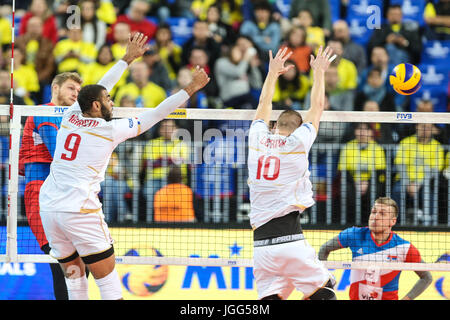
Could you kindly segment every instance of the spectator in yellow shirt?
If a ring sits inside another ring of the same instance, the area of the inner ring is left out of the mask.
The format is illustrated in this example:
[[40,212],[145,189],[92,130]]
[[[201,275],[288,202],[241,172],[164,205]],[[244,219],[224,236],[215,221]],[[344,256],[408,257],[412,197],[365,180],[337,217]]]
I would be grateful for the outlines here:
[[425,8],[424,13],[424,19],[426,23],[425,30],[425,37],[429,40],[450,40],[450,6],[448,1],[444,0],[439,0],[441,1],[428,2]]
[[177,73],[181,66],[182,60],[182,47],[172,41],[172,33],[169,25],[165,24],[159,26],[155,36],[155,50],[157,50],[161,59],[169,74],[170,80],[175,80]]
[[307,9],[303,9],[298,12],[297,16],[290,19],[285,18],[281,19],[281,25],[284,35],[286,35],[292,27],[303,27],[306,31],[306,44],[310,46],[314,52],[320,47],[325,45],[325,34],[323,29],[318,26],[314,26],[314,20],[311,12]]
[[97,51],[95,44],[82,41],[82,32],[80,28],[72,28],[68,30],[68,38],[58,41],[54,49],[54,54],[57,65],[57,72],[59,73],[68,71],[71,72],[79,72],[80,66],[86,65],[95,61],[97,55]]
[[[403,193],[405,195],[406,203],[406,207],[410,209],[415,207],[415,200],[418,201],[419,208],[422,212],[413,212],[413,214],[424,214],[425,207],[432,213],[433,201],[433,189],[426,190],[424,187],[427,181],[432,186],[432,180],[438,177],[433,173],[440,173],[445,167],[444,150],[441,144],[433,138],[433,124],[429,123],[420,123],[416,125],[416,133],[400,141],[394,162],[397,172],[395,179],[393,196],[400,205]],[[425,198],[429,198],[429,203],[425,203]],[[428,197],[424,196],[428,193]]]
[[[84,85],[94,84],[98,83],[103,76],[115,63],[115,61],[110,47],[105,44],[99,48],[98,56],[95,62],[85,65],[80,68],[80,73],[84,81]],[[113,89],[112,88],[111,95],[113,96],[118,88],[126,83],[126,79],[128,75],[128,71],[125,71],[123,75],[119,81]]]
[[5,45],[11,44],[12,38],[11,28],[11,24],[9,20],[4,17],[0,17],[0,43],[2,46]]
[[332,48],[337,57],[332,64],[336,65],[338,70],[339,81],[337,87],[338,89],[345,90],[352,90],[356,89],[358,82],[358,72],[356,67],[354,63],[349,60],[342,57],[344,50],[343,42],[335,39],[329,40],[327,45]]
[[163,187],[158,191],[156,193],[154,199],[154,222],[192,222],[196,221],[193,203],[193,193],[191,188],[182,183],[182,176],[181,169],[177,166],[173,166],[170,170],[167,177],[167,185]]
[[122,58],[126,51],[127,43],[128,43],[129,35],[131,31],[130,27],[127,23],[123,22],[118,22],[120,23],[115,24],[115,26],[113,34],[114,43],[111,45],[111,49],[115,60],[118,60]]
[[166,98],[166,93],[164,89],[156,84],[150,81],[149,78],[151,71],[146,63],[142,61],[135,61],[130,67],[131,81],[121,86],[117,91],[115,99],[115,104],[120,105],[121,98],[125,95],[128,95],[134,99],[137,107],[154,108]]
[[305,98],[308,93],[310,88],[310,84],[309,79],[306,75],[300,73],[295,61],[289,60],[285,62],[285,66],[293,65],[294,67],[279,77],[279,79],[275,86],[275,90],[273,98],[274,107],[277,109],[297,109],[295,110],[303,109],[303,103]]
[[97,18],[109,25],[113,24],[115,23],[117,18],[116,9],[114,5],[115,1],[107,0],[102,0],[96,2],[101,2],[96,10],[96,14]]
[[[386,163],[385,150],[374,140],[374,133],[371,127],[368,123],[358,123],[354,129],[355,138],[347,143],[341,151],[339,159],[338,168],[341,174],[346,170],[347,186],[347,203],[348,211],[347,220],[351,220],[355,210],[355,193],[361,197],[361,211],[363,215],[369,212],[370,200],[371,191],[375,191],[377,197],[384,193],[384,188]],[[376,190],[372,190],[372,179],[375,179]],[[362,217],[362,221],[366,221],[366,217]]]
[[[21,48],[26,55],[26,60],[24,63],[34,68],[37,74],[40,88],[43,88],[51,83],[56,69],[55,61],[53,53],[53,43],[47,38],[43,37],[42,31],[43,29],[42,19],[38,16],[33,16],[28,20],[27,27],[27,31],[16,39],[15,46]],[[40,104],[44,103],[43,98],[40,94],[36,103]]]
[[[355,94],[356,90],[344,90],[339,87],[341,81],[337,66],[333,64],[331,64],[328,69],[325,73],[325,91],[329,98],[330,105],[333,110],[338,111],[354,111],[354,106]],[[307,107],[310,105],[310,99],[311,95],[309,91],[305,99],[304,105]]]
[[206,20],[207,16],[207,12],[210,6],[215,5],[219,6],[221,13],[221,20],[225,23],[231,26],[241,23],[243,20],[243,15],[241,11],[241,7],[243,3],[243,0],[227,0],[223,1],[209,0],[193,0],[191,6],[191,10],[196,18],[202,20]]
[[143,155],[142,169],[145,174],[145,180],[143,189],[147,203],[147,221],[151,221],[153,206],[153,199],[154,195],[160,188],[166,184],[166,180],[169,168],[172,164],[180,165],[183,183],[187,184],[187,164],[189,153],[188,146],[181,140],[171,138],[177,129],[177,125],[173,119],[166,119],[161,122],[158,129],[159,137],[152,139],[145,145]]
[[[35,105],[39,100],[40,88],[38,76],[35,70],[32,65],[25,64],[25,53],[22,48],[16,47],[14,51],[14,90],[15,94],[23,99],[27,105]],[[6,67],[10,73],[11,63],[10,65],[11,54],[11,50],[7,50],[6,57],[7,62]]]

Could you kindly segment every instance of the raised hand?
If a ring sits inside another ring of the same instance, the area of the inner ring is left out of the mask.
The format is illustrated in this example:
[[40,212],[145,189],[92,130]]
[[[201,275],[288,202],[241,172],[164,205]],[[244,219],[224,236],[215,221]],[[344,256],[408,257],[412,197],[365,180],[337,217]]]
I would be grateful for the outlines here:
[[142,33],[137,32],[133,36],[129,35],[129,38],[127,46],[126,52],[122,60],[126,61],[129,64],[139,57],[143,56],[144,53],[150,48],[148,44],[147,45],[148,37],[146,36]]
[[287,52],[288,48],[287,47],[280,49],[279,49],[274,58],[270,49],[269,54],[269,59],[270,57],[269,66],[269,73],[271,73],[275,74],[279,76],[285,73],[295,66],[294,65],[290,65],[286,67],[284,66],[285,62],[289,59],[293,52],[291,51]]
[[193,74],[193,79],[189,85],[184,88],[185,91],[191,96],[197,91],[201,89],[205,86],[206,86],[210,79],[206,72],[205,73],[204,69],[197,66]]
[[330,47],[326,47],[325,51],[321,45],[318,50],[317,57],[311,56],[310,60],[310,64],[311,68],[315,71],[321,71],[325,72],[328,68],[330,64],[336,57],[336,55],[333,56],[333,51]]

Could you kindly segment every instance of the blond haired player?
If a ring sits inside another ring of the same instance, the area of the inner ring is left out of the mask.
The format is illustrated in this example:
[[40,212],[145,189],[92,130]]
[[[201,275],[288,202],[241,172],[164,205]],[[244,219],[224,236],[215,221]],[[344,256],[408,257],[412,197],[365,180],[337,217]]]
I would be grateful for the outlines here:
[[[396,202],[388,197],[381,197],[376,199],[371,210],[367,227],[352,227],[344,230],[321,246],[319,253],[319,260],[326,260],[331,252],[344,248],[349,248],[352,252],[352,260],[356,261],[424,263],[420,253],[412,243],[402,238],[391,229],[396,225],[399,210]],[[382,270],[374,268],[351,270],[349,296],[351,300],[398,300],[399,281],[401,270]],[[411,290],[404,296],[402,300],[413,300],[426,290],[432,281],[431,271],[415,271],[419,278]]]
[[204,70],[198,68],[194,73],[192,82],[184,89],[168,98],[155,108],[144,112],[134,118],[112,119],[112,109],[114,104],[108,92],[113,88],[131,62],[140,57],[147,49],[147,37],[137,32],[129,41],[126,53],[104,76],[97,85],[87,85],[80,90],[77,101],[64,114],[57,137],[55,152],[49,175],[42,186],[40,196],[40,210],[43,227],[51,248],[50,254],[57,259],[63,269],[70,299],[88,299],[88,284],[84,272],[86,264],[99,288],[102,299],[122,299],[120,280],[116,270],[113,243],[104,219],[101,204],[97,196],[112,152],[119,143],[136,136],[150,128],[188,100],[190,96],[207,84],[209,79]]
[[303,293],[305,299],[318,300],[336,299],[333,287],[335,281],[329,272],[317,258],[314,250],[305,239],[300,224],[300,213],[306,208],[314,205],[312,187],[309,179],[308,162],[308,153],[317,135],[320,120],[324,107],[325,94],[324,74],[334,57],[330,58],[332,51],[329,47],[323,50],[321,46],[315,59],[312,55],[310,62],[313,73],[313,85],[311,95],[311,106],[304,119],[295,111],[283,111],[276,123],[275,133],[270,132],[268,125],[271,118],[273,94],[278,77],[290,69],[283,65],[292,54],[285,48],[279,50],[275,57],[269,52],[270,61],[268,74],[264,83],[257,110],[249,132],[249,152],[248,161],[250,197],[251,204],[250,221],[254,231],[254,273],[259,299],[287,299],[294,288]]

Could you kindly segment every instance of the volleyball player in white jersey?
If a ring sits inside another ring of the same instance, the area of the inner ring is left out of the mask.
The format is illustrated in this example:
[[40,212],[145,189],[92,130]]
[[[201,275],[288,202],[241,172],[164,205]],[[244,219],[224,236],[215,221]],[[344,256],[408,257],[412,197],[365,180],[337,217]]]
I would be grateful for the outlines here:
[[101,204],[97,196],[112,152],[119,143],[143,133],[187,101],[189,97],[208,83],[209,79],[203,69],[197,68],[193,75],[193,80],[187,87],[163,101],[159,106],[144,112],[134,118],[112,119],[112,109],[114,104],[108,92],[114,87],[130,63],[141,56],[148,49],[146,37],[138,33],[129,41],[126,53],[105,75],[97,85],[87,85],[80,90],[77,101],[65,113],[57,137],[56,148],[49,175],[42,186],[40,196],[40,212],[45,233],[51,248],[50,255],[58,260],[65,273],[69,299],[88,299],[88,284],[84,272],[86,264],[99,288],[102,299],[121,299],[122,295],[120,279],[115,269],[115,260],[113,242],[104,219]]
[[304,118],[296,111],[283,111],[276,122],[275,132],[271,132],[268,125],[271,118],[273,94],[278,77],[290,69],[283,65],[292,53],[285,48],[278,51],[274,58],[269,51],[270,58],[268,75],[263,86],[257,110],[249,132],[249,154],[248,159],[250,198],[251,203],[250,222],[254,230],[254,273],[259,299],[287,299],[294,288],[303,293],[305,299],[318,300],[337,299],[334,290],[334,278],[317,258],[315,251],[304,238],[300,224],[300,212],[314,204],[312,186],[309,179],[308,162],[308,153],[317,135],[320,120],[324,107],[325,92],[324,81],[324,74],[333,58],[329,59],[333,51],[329,48],[322,50],[321,46],[315,59],[312,55],[310,62],[313,73],[313,84],[311,94],[311,105]]

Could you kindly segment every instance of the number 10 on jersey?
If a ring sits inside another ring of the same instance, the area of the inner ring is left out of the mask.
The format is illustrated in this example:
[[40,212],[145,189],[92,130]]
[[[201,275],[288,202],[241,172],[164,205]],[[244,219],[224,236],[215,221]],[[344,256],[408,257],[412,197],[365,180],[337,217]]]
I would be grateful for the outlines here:
[[272,156],[268,156],[264,155],[260,157],[259,156],[257,170],[256,179],[260,181],[261,177],[265,179],[266,180],[273,180],[277,179],[279,175],[280,165],[280,160],[278,157]]

